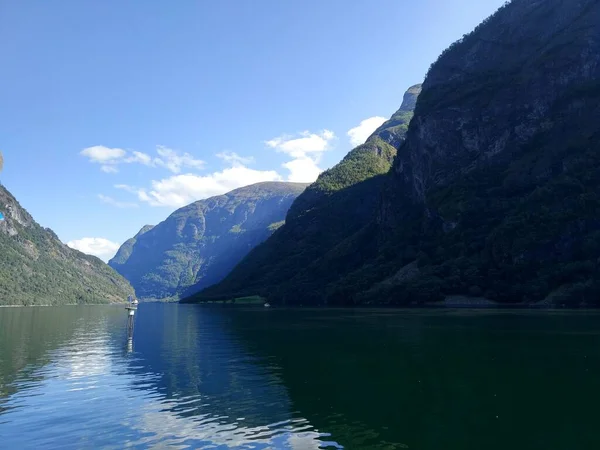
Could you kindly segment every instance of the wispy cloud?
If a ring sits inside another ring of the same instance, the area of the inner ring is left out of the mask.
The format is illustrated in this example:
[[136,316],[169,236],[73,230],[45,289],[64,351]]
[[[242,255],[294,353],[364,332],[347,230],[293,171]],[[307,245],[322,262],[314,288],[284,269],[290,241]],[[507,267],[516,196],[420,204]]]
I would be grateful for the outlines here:
[[155,207],[181,207],[201,199],[223,194],[237,188],[264,181],[280,181],[281,177],[277,172],[256,170],[238,165],[204,176],[200,176],[193,174],[182,174],[159,180],[151,181],[151,188],[143,188],[122,184],[115,185],[116,188],[135,194],[139,200]]
[[254,157],[243,157],[234,152],[226,152],[228,151],[216,154],[217,157],[233,165],[245,165],[250,164],[254,162]]
[[70,247],[90,255],[96,256],[104,260],[105,262],[112,258],[118,250],[121,245],[104,238],[84,237],[85,238],[70,241],[66,243]]
[[303,157],[301,158],[297,158],[283,164],[282,166],[289,171],[287,180],[291,182],[314,182],[322,171],[318,166],[318,162],[309,157]]
[[124,150],[119,148],[111,148],[103,146],[93,146],[83,149],[80,153],[84,156],[89,158],[91,162],[99,163],[104,164],[110,164],[115,163],[119,161],[128,153]]
[[330,143],[335,138],[335,134],[331,131],[325,130],[320,133],[311,133],[308,131],[301,132],[298,137],[286,135],[274,138],[265,142],[267,146],[281,152],[286,153],[293,157],[301,157],[311,153],[321,153],[329,149]]
[[319,133],[313,133],[305,131],[296,136],[283,135],[264,142],[269,147],[290,156],[292,160],[283,164],[283,167],[289,171],[288,181],[309,182],[314,181],[322,170],[318,166],[323,153],[331,148],[331,144],[336,138],[334,133],[329,130],[324,130]]
[[[276,170],[257,170],[247,166],[254,162],[254,158],[240,155],[231,151],[220,152],[215,155],[225,162],[227,167],[202,176],[190,172],[180,173],[185,169],[204,169],[204,161],[197,159],[188,153],[181,153],[164,146],[157,146],[155,157],[139,151],[130,151],[112,152],[110,157],[102,156],[91,158],[99,153],[86,148],[81,152],[93,162],[99,162],[99,158],[103,159],[102,170],[116,173],[119,164],[139,164],[151,167],[164,167],[175,175],[153,180],[147,185],[134,185],[123,183],[114,184],[114,187],[134,195],[137,201],[155,207],[182,207],[195,201],[222,194],[237,188],[264,181],[278,181],[313,182],[322,170],[318,165],[324,152],[329,150],[336,139],[335,134],[328,129],[317,133],[307,131],[293,135],[283,135],[264,142],[267,147],[289,156],[290,160],[281,165],[289,172],[285,178]],[[102,194],[97,197],[103,202],[119,208],[136,208],[138,203],[122,201]]]
[[202,169],[206,165],[204,161],[195,158],[187,152],[180,155],[175,151],[169,148],[160,145],[157,149],[158,157],[153,160],[156,165],[164,167],[174,173],[180,173],[183,168],[187,168]]
[[375,116],[362,120],[359,125],[349,130],[346,134],[349,136],[351,145],[354,147],[364,144],[368,137],[380,126],[388,119],[379,116]]
[[118,169],[116,165],[102,165],[101,168],[102,171],[106,173],[117,173],[118,171]]
[[112,198],[113,197],[106,196],[102,194],[99,194],[98,197],[102,202],[116,207],[124,209],[129,208],[136,208],[140,206],[136,203],[130,202],[122,202]]
[[125,164],[139,164],[151,167],[162,167],[174,173],[180,173],[184,168],[197,169],[203,169],[205,162],[192,156],[190,153],[180,153],[170,148],[163,146],[157,146],[156,151],[157,156],[152,156],[146,153],[138,151],[128,151],[118,148],[110,148],[103,146],[94,146],[83,149],[80,154],[88,158],[90,162],[101,164],[101,171],[108,173],[118,173],[118,165]]

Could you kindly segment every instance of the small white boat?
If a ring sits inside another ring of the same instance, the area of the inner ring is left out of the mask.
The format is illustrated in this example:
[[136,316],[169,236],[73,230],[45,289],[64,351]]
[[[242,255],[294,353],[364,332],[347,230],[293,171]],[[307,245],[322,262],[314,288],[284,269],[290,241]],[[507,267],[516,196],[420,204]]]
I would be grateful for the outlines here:
[[271,306],[267,301],[264,305],[265,308],[269,308]]

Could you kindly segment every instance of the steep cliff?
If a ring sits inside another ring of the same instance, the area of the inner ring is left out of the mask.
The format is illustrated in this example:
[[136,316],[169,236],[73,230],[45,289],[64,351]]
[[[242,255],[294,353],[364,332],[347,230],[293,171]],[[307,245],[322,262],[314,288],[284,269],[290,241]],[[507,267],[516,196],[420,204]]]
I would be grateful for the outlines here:
[[361,145],[352,150],[340,163],[320,175],[292,205],[286,219],[286,223],[268,241],[254,249],[221,284],[205,291],[196,298],[185,299],[191,301],[207,298],[260,294],[271,297],[280,295],[295,302],[298,295],[308,302],[324,284],[336,279],[339,273],[359,265],[365,256],[376,248],[370,243],[364,243],[361,249],[354,249],[334,267],[326,262],[331,255],[339,253],[341,243],[354,242],[357,236],[375,237],[369,226],[376,213],[381,188],[396,153],[396,146],[402,143],[421,87],[417,84],[407,91],[399,110]]
[[250,250],[270,236],[276,228],[280,226],[291,204],[307,185],[299,183],[268,182],[256,184],[235,190],[223,195],[196,202],[176,211],[163,222],[153,227],[146,226],[136,236],[125,243],[109,264],[131,282],[139,297],[161,299],[183,294],[191,294],[222,279]]
[[133,290],[127,281],[98,258],[84,254],[63,244],[52,231],[37,224],[31,216],[4,187],[0,185],[0,207],[4,219],[0,221],[0,305],[51,305],[85,303],[107,303],[124,302],[129,294],[133,294]]
[[113,258],[109,262],[110,266],[116,269],[116,268],[126,264],[132,253],[135,245],[139,237],[152,229],[155,226],[149,225],[145,225],[134,237],[129,239],[124,243],[121,246]]
[[[600,0],[513,0],[444,52],[431,68],[425,80],[405,140],[380,191],[380,202],[372,221],[363,228],[363,232],[338,242],[336,253],[317,253],[317,266],[303,283],[278,290],[275,285],[263,290],[275,301],[299,303],[371,303],[402,304],[440,300],[455,295],[520,304],[599,304],[600,294],[600,79]],[[252,285],[233,271],[240,282],[236,288],[224,283],[211,291],[224,296]],[[332,274],[325,280],[316,276],[328,266]],[[252,263],[248,257],[239,267]]]
[[600,240],[600,122],[600,1],[531,1],[517,0],[507,5],[444,53],[432,67],[426,79],[405,143],[400,149],[385,189],[377,219],[380,236],[384,236],[377,260],[354,273],[339,282],[350,293],[347,302],[382,302],[399,304],[438,300],[454,295],[518,304],[598,304]]

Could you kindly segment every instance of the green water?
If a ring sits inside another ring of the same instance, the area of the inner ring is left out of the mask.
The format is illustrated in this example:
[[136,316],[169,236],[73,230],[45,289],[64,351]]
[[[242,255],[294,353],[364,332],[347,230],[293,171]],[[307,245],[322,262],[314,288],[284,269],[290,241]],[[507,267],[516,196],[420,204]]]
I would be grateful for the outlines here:
[[250,307],[206,307],[190,305],[142,304],[137,314],[133,342],[128,346],[123,307],[0,308],[0,448],[114,448],[301,449],[334,448],[361,449],[600,449],[600,314],[596,312],[425,310],[285,310]]

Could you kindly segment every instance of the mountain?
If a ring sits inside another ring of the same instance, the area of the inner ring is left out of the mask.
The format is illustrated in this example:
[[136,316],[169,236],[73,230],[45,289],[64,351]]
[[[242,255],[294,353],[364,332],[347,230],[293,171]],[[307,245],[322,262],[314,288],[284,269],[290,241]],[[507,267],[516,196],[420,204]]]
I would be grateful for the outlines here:
[[[290,245],[295,222],[290,220],[277,234],[247,257],[225,281],[197,296],[195,300],[258,293],[268,296],[272,302],[314,304],[410,304],[448,300],[458,296],[469,301],[494,302],[530,305],[598,305],[600,301],[600,151],[600,0],[512,0],[445,51],[431,67],[424,82],[404,142],[400,144],[392,168],[380,186],[378,204],[370,222],[360,232],[348,237],[336,236],[322,252],[316,252],[311,266],[289,266],[288,256],[265,263],[259,254],[286,231],[291,237],[278,242],[279,247]],[[288,266],[290,274],[303,272],[306,276],[257,285],[248,275],[270,270],[278,265]],[[319,213],[332,220],[335,207],[331,205]],[[316,235],[334,225],[319,222]],[[354,197],[350,187],[338,193]]]
[[93,303],[113,303],[124,302],[129,294],[133,294],[133,290],[128,282],[98,258],[84,254],[63,244],[51,230],[38,225],[27,211],[23,209],[9,191],[0,185],[0,211],[4,218],[0,223],[0,305],[47,305]]
[[116,254],[108,263],[116,270],[120,272],[119,267],[126,264],[133,251],[133,249],[139,237],[155,227],[152,225],[145,225],[134,237],[129,239],[123,244],[121,246]]
[[221,280],[251,249],[269,237],[283,222],[291,204],[307,185],[302,183],[264,182],[234,190],[226,194],[195,202],[176,211],[163,222],[154,227],[146,226],[133,238],[127,241],[108,264],[131,282],[139,298],[152,299],[172,298],[180,293],[192,294]]
[[[319,288],[320,284],[335,277],[336,273],[329,268],[325,262],[328,255],[337,251],[339,243],[360,233],[369,233],[369,226],[377,210],[380,192],[399,145],[403,142],[421,86],[416,84],[406,92],[400,109],[361,145],[352,150],[340,163],[325,172],[296,199],[287,216],[285,225],[275,232],[267,242],[256,247],[233,271],[222,283],[201,293],[201,297],[241,296],[258,294],[273,297],[275,292],[281,291],[282,296],[294,296],[302,294],[306,302]],[[349,255],[344,264],[351,266],[361,260],[362,253],[368,253],[371,249],[366,246]],[[303,289],[294,293],[295,288]],[[185,301],[195,301],[193,297]]]
[[414,263],[418,266],[411,280],[374,292],[360,300],[383,296],[399,303],[445,298],[449,295],[463,295],[510,303],[536,304],[541,302],[566,304],[597,303],[600,247],[600,121],[600,2],[596,0],[574,1],[558,0],[516,0],[505,6],[441,55],[428,74],[406,140],[394,164],[389,187],[383,196],[379,217],[380,233],[393,237],[385,245],[400,249],[388,271],[389,276],[405,264]]

